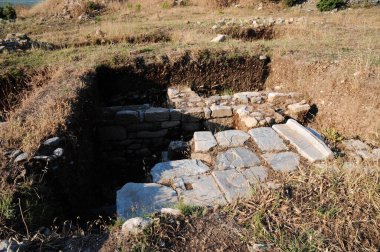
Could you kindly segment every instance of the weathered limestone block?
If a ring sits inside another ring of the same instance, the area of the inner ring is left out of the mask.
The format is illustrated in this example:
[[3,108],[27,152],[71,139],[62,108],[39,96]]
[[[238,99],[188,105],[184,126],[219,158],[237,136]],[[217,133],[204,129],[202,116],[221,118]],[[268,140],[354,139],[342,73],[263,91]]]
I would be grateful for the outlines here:
[[115,141],[120,140],[118,141],[125,139],[127,136],[126,130],[124,127],[120,126],[102,126],[104,127],[99,127],[97,131],[98,135],[98,139],[101,141]]
[[232,108],[228,106],[217,105],[213,105],[210,107],[211,111],[211,117],[213,118],[217,118],[228,117],[232,116]]
[[204,174],[197,176],[185,176],[175,179],[174,186],[179,196],[180,201],[186,204],[200,206],[207,206],[224,205],[227,203],[223,195],[219,189],[212,176]]
[[155,131],[141,131],[137,133],[137,138],[157,138],[167,136],[165,135],[169,132],[168,131],[167,129],[161,129],[163,130]]
[[251,136],[260,149],[260,150],[264,152],[273,151],[281,151],[286,150],[288,149],[284,142],[283,141],[273,129],[269,127],[263,127],[259,128],[253,129],[248,132]]
[[200,120],[204,119],[204,112],[203,108],[199,107],[194,107],[196,108],[186,108],[184,111],[184,115],[183,113],[182,118],[183,122],[197,122]]
[[246,198],[250,196],[252,192],[250,186],[244,175],[233,169],[231,170],[217,171],[213,171],[212,174],[214,177],[216,182],[224,194],[228,202],[231,203],[235,201],[239,198]]
[[202,131],[200,132],[195,132],[194,135],[193,140],[194,138],[194,151],[197,152],[207,152],[217,145],[216,139],[215,138],[211,132],[207,131]]
[[175,121],[181,121],[182,119],[182,115],[183,111],[180,109],[169,109],[170,116],[170,120]]
[[302,120],[306,115],[310,109],[310,105],[305,103],[304,103],[300,102],[302,103],[297,103],[289,105],[288,106],[288,110],[286,113],[290,116],[298,120]]
[[139,117],[139,113],[137,111],[129,110],[121,110],[116,113],[116,119],[125,120],[131,123],[138,123],[140,121]]
[[350,140],[346,140],[342,141],[342,145],[346,150],[353,151],[364,150],[369,151],[371,150],[370,146],[369,146],[363,142],[359,140],[355,139],[348,139]]
[[169,111],[167,108],[153,107],[145,111],[145,119],[143,119],[147,122],[168,121],[169,119]]
[[215,137],[218,143],[221,147],[234,147],[243,145],[250,137],[249,134],[239,130],[227,130],[225,131],[219,132],[215,134]]
[[181,141],[171,141],[168,148],[168,156],[170,160],[178,160],[187,158],[189,156],[190,148],[190,147],[187,142]]
[[209,167],[205,165],[202,161],[198,160],[184,159],[186,160],[180,160],[161,163],[156,164],[151,170],[151,174],[152,176],[153,182],[157,183],[170,185],[173,180],[178,177],[196,175],[204,173],[208,171]]
[[161,128],[163,128],[163,129],[176,127],[181,125],[181,121],[166,121],[161,123]]
[[317,137],[307,129],[294,120],[293,119],[289,119],[286,124],[280,124],[271,126],[279,135],[289,141],[291,145],[295,147],[300,154],[311,162],[329,159],[333,158],[334,155],[324,142]]
[[126,183],[121,189],[117,191],[116,203],[117,207],[117,213],[119,218],[126,219],[138,216],[142,216],[153,213],[159,210],[164,207],[171,207],[178,203],[177,195],[175,191],[169,187],[157,184],[151,183]]
[[285,103],[290,99],[292,98],[294,94],[292,93],[286,93],[270,92],[272,93],[268,93],[268,102],[275,104],[281,103]]
[[258,120],[255,117],[251,116],[242,116],[244,117],[240,117],[240,122],[242,129],[250,129],[258,126],[259,124]]
[[260,165],[260,161],[258,157],[251,151],[243,147],[238,147],[234,148],[231,148],[224,152],[218,154],[216,160],[216,165],[219,170],[233,169],[238,168],[246,168],[255,166]]
[[236,93],[233,95],[233,99],[238,102],[244,104],[248,104],[251,100],[252,99],[254,101],[258,100],[255,98],[260,97],[260,93],[258,92],[239,92],[241,93]]
[[249,182],[251,185],[255,185],[261,182],[265,181],[268,176],[268,169],[262,166],[254,166],[256,167],[252,167],[245,169],[238,170],[245,176],[245,177]]
[[269,153],[263,155],[264,158],[273,169],[277,171],[284,172],[290,172],[295,170],[298,168],[300,160],[298,155],[296,153],[290,152],[283,152],[275,154]]
[[178,89],[173,87],[171,87],[167,89],[167,94],[170,100],[171,99],[177,97],[180,93]]

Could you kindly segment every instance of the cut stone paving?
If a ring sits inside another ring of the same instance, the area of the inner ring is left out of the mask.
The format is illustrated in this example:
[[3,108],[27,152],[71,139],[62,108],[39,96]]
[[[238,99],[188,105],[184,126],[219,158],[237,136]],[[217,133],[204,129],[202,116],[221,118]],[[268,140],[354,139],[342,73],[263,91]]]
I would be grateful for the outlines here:
[[165,162],[156,164],[152,169],[151,172],[152,179],[154,183],[158,183],[163,184],[170,185],[172,181],[176,178],[188,175],[196,175],[204,173],[208,171],[209,167],[199,160],[184,159],[186,160],[181,160]]
[[[135,123],[137,128],[144,129],[137,133],[129,131],[130,125],[125,129],[119,126],[103,126],[98,134],[109,141],[114,141],[118,138],[130,138],[132,143],[143,134],[155,138],[148,144],[156,144],[175,127],[188,131],[193,131],[193,138],[190,142],[172,141],[169,145],[168,152],[163,152],[163,160],[172,160],[156,164],[150,171],[153,183],[139,184],[129,183],[117,192],[117,214],[124,218],[142,215],[159,211],[162,207],[169,207],[178,202],[182,202],[189,205],[208,206],[223,205],[251,195],[251,187],[273,182],[267,180],[269,172],[291,172],[300,168],[300,155],[312,162],[330,159],[334,155],[322,140],[291,118],[285,124],[272,125],[283,122],[286,114],[295,118],[306,113],[311,107],[303,101],[298,101],[298,95],[294,93],[285,93],[245,92],[222,96],[216,95],[205,98],[199,96],[189,88],[169,88],[168,92],[169,102],[174,108],[169,109],[138,106],[138,113],[134,110],[129,111],[125,108],[115,111],[115,117],[128,118]],[[380,154],[380,152],[356,142],[346,146],[348,151],[355,149],[357,155]],[[250,138],[258,146],[257,150],[253,149],[250,143]],[[289,151],[288,143],[295,148],[298,153]],[[208,128],[210,131],[196,131]],[[139,141],[139,149],[144,146]],[[154,128],[160,124],[162,128]],[[185,159],[189,156],[193,159]]]
[[195,132],[194,135],[194,148],[195,152],[206,152],[210,150],[217,145],[216,139],[215,138],[211,132],[207,131],[202,131],[204,132]]
[[253,167],[245,169],[241,169],[240,171],[245,177],[251,185],[255,185],[259,183],[257,182],[261,182],[265,181],[268,176],[268,169],[262,166],[255,166],[257,167]]
[[289,119],[286,124],[274,125],[273,128],[278,134],[288,140],[297,150],[300,154],[311,162],[313,162],[333,158],[333,154],[331,150],[319,139],[313,134],[293,119]]
[[220,188],[224,194],[228,202],[230,203],[240,198],[244,198],[248,197],[251,193],[250,186],[244,175],[236,170],[232,169],[231,170],[217,171],[213,171],[212,174]]
[[222,153],[219,153],[216,159],[216,165],[219,170],[223,170],[241,168],[246,168],[259,165],[260,161],[256,154],[249,150],[244,147],[235,147],[237,148],[232,148]]
[[264,152],[273,151],[281,151],[289,149],[286,146],[283,141],[273,129],[269,127],[261,127],[263,128],[259,128],[253,129],[248,132],[251,136],[260,149]]
[[299,157],[296,153],[290,152],[280,152],[282,153],[271,154],[273,153],[268,153],[263,155],[264,158],[268,163],[274,170],[284,172],[288,172],[296,170],[298,167],[300,162]]
[[223,195],[220,191],[212,176],[204,174],[205,175],[193,176],[186,176],[179,178],[175,179],[174,186],[178,192],[179,198],[183,203],[191,205],[203,206],[207,206],[224,205],[227,203]]
[[228,131],[223,131],[216,134],[215,133],[215,137],[218,143],[221,147],[234,147],[241,146],[250,138],[249,134],[239,130],[226,130]]
[[172,188],[165,186],[153,183],[126,183],[117,193],[117,213],[119,217],[126,219],[138,216],[142,216],[154,212],[159,211],[161,208],[173,206],[178,203],[177,194]]

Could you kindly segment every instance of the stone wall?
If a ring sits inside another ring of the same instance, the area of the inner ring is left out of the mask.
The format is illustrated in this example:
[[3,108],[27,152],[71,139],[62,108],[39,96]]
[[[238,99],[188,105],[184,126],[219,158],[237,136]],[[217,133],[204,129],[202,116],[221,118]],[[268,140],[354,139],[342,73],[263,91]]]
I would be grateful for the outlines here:
[[231,95],[217,95],[209,97],[201,97],[188,87],[181,86],[167,89],[167,100],[170,108],[153,107],[148,104],[139,105],[108,107],[101,109],[100,116],[97,123],[96,132],[102,160],[125,165],[134,160],[154,155],[159,156],[162,150],[166,150],[172,140],[189,140],[195,131],[206,130],[214,132],[230,129],[240,129],[245,130],[262,126],[270,126],[274,124],[283,122],[286,116],[292,115],[294,117],[304,116],[311,107],[304,101],[296,102],[300,99],[297,94],[291,93],[287,94],[262,92],[244,92]]

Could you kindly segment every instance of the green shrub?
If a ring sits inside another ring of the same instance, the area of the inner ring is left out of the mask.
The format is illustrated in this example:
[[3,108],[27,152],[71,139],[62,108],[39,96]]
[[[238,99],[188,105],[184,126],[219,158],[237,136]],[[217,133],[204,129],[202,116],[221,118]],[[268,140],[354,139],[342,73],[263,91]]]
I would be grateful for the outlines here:
[[7,20],[13,20],[17,18],[16,12],[13,6],[9,4],[7,4],[3,7],[0,7],[0,18]]
[[281,0],[281,2],[284,6],[289,7],[291,7],[297,4],[299,2],[296,0]]
[[95,2],[90,0],[90,1],[87,2],[87,8],[91,11],[96,11],[101,9],[101,8],[100,4],[99,4]]
[[345,7],[346,5],[345,1],[343,0],[320,0],[317,4],[317,8],[321,11],[330,11],[334,9],[341,9]]

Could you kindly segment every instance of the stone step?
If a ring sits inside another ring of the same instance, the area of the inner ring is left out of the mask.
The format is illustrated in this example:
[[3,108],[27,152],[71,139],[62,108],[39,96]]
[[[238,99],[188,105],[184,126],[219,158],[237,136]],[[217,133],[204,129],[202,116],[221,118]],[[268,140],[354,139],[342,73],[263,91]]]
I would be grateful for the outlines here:
[[126,183],[121,189],[117,191],[116,203],[117,207],[117,213],[120,218],[126,219],[138,216],[142,216],[156,212],[165,207],[172,207],[178,203],[177,193],[173,189],[169,187],[153,183]]
[[200,160],[184,159],[183,160],[179,160],[159,163],[154,166],[151,170],[152,181],[155,183],[170,185],[174,179],[184,176],[196,175],[203,174],[211,169]]
[[329,159],[334,157],[332,152],[323,141],[318,138],[313,134],[306,128],[301,125],[296,121],[292,119],[289,119],[286,124],[278,124],[271,127],[281,136],[290,142],[290,144],[294,146],[300,154],[311,162],[320,161]]

